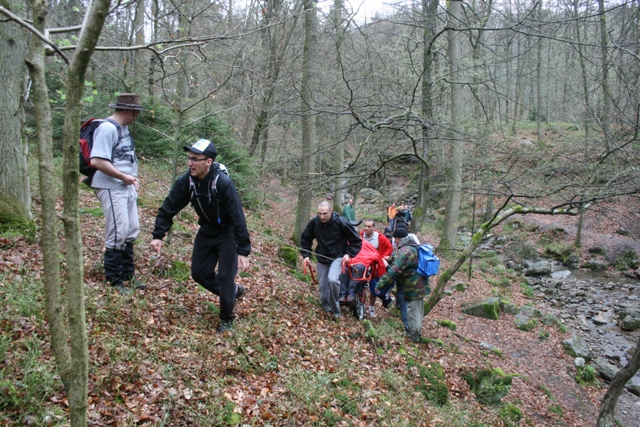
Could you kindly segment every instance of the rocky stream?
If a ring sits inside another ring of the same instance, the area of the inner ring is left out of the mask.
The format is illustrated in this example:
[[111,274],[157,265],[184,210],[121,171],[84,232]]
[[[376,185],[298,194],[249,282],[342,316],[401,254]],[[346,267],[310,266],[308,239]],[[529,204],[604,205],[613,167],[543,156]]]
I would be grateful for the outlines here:
[[[584,270],[568,270],[560,264],[552,263],[550,275],[529,277],[529,282],[541,307],[546,312],[552,313],[572,331],[578,334],[586,344],[584,358],[593,365],[602,378],[608,383],[617,370],[625,366],[635,350],[640,336],[640,296],[640,280]],[[636,374],[627,384],[626,389],[621,396],[616,407],[616,417],[627,427],[640,427],[640,374]]]

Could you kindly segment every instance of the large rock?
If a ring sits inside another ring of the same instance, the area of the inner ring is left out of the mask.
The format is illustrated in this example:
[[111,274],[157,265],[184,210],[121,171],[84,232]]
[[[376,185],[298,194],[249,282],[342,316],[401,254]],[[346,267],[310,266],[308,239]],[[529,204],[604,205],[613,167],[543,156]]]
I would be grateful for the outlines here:
[[551,273],[551,278],[556,280],[560,280],[565,279],[571,276],[571,272],[568,270],[562,270],[560,271],[556,271]]
[[360,196],[365,200],[381,200],[382,198],[382,194],[378,191],[374,189],[368,188],[364,188],[359,191]]
[[583,264],[583,268],[587,268],[593,271],[600,272],[606,271],[609,267],[607,263],[603,261],[595,259],[587,261]]
[[539,261],[530,265],[524,272],[525,276],[540,276],[549,275],[552,270],[552,266],[550,262],[546,261]]
[[628,331],[634,331],[640,328],[640,307],[627,307],[622,310],[619,317],[618,324],[621,329]]
[[462,309],[463,313],[471,315],[477,317],[495,320],[499,319],[500,307],[500,302],[498,298],[492,298],[489,298],[483,302],[471,305],[466,307]]
[[548,313],[542,316],[541,321],[544,324],[548,326],[559,326],[561,325],[560,321],[552,314]]
[[542,313],[539,310],[532,306],[528,305],[523,305],[519,310],[520,314],[524,315],[524,316],[540,318],[542,317]]
[[608,382],[610,382],[618,371],[618,368],[614,365],[610,363],[603,358],[596,358],[594,361],[595,368],[599,375]]
[[590,349],[586,343],[578,334],[574,332],[572,338],[562,341],[562,345],[564,349],[570,356],[574,357],[582,357],[589,363],[592,359],[592,354]]
[[537,324],[537,320],[530,317],[521,313],[515,316],[514,323],[515,327],[520,330],[525,331],[531,331],[535,328]]
[[500,304],[500,308],[502,312],[513,315],[517,314],[519,310],[518,306],[506,300],[501,300],[499,304]]
[[580,260],[577,254],[572,253],[564,260],[563,264],[567,267],[571,269],[575,269],[578,268]]

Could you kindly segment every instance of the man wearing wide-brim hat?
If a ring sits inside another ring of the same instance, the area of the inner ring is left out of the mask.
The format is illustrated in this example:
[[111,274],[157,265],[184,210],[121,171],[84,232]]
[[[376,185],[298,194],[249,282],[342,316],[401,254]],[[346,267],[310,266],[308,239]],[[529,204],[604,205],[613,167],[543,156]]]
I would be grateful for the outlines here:
[[144,289],[145,285],[135,279],[135,274],[133,244],[139,233],[140,227],[137,206],[137,191],[139,187],[138,172],[138,164],[133,140],[129,132],[128,126],[133,124],[142,109],[139,96],[132,93],[123,93],[118,96],[117,101],[109,106],[115,108],[115,112],[101,123],[94,133],[93,147],[91,153],[91,163],[97,170],[90,183],[102,205],[105,219],[105,242],[104,265],[106,280],[122,293],[131,293],[130,289],[124,285],[128,281],[133,288]]

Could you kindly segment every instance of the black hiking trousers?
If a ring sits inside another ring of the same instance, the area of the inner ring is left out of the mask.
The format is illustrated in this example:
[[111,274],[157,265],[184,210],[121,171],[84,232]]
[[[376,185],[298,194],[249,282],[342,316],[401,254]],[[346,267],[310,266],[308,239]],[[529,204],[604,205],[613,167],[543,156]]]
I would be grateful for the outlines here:
[[202,226],[197,233],[194,242],[191,269],[192,278],[199,284],[209,291],[219,296],[220,300],[220,318],[222,322],[232,322],[235,318],[234,311],[236,292],[235,278],[237,271],[237,253],[233,227]]

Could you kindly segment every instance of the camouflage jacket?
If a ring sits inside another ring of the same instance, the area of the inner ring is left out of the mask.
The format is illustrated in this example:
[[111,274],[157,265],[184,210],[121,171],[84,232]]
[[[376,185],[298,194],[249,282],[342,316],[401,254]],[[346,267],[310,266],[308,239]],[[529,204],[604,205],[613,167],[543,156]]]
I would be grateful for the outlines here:
[[406,301],[411,301],[423,298],[430,293],[428,278],[422,276],[417,273],[418,261],[418,247],[411,237],[406,237],[400,241],[397,251],[390,260],[387,271],[380,279],[375,289],[381,289],[395,281],[398,289],[403,292]]

